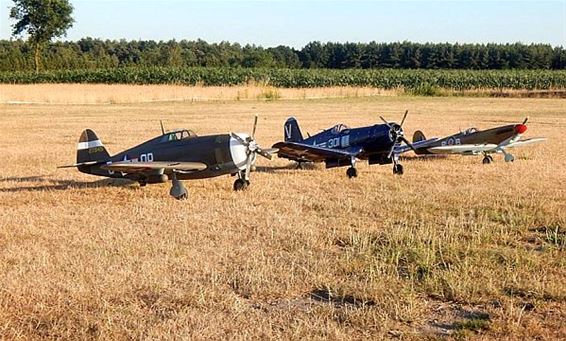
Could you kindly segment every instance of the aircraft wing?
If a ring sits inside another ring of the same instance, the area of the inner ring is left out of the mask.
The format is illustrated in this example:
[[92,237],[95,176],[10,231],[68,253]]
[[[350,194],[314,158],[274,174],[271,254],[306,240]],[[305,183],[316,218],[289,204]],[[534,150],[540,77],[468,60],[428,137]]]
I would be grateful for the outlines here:
[[450,145],[433,147],[426,149],[430,152],[436,154],[477,154],[483,152],[495,152],[499,145],[493,144],[462,144],[460,145]]
[[154,170],[164,170],[166,174],[175,171],[182,173],[188,173],[203,170],[207,168],[206,164],[198,162],[168,162],[162,161],[146,162],[142,162],[121,161],[100,166],[101,168],[113,171],[127,173],[133,173],[146,172]]
[[[424,148],[429,145],[439,140],[440,139],[436,137],[416,142],[412,142],[412,144],[415,149]],[[396,154],[401,154],[410,151],[411,149],[408,145],[404,144],[403,145],[399,145],[395,147],[394,152]]]
[[545,138],[530,138],[532,139],[521,140],[511,143],[505,146],[502,147],[506,148],[511,148],[518,147],[530,144],[542,142],[548,140]]
[[273,145],[273,148],[279,148],[278,156],[295,160],[318,162],[324,161],[328,159],[349,159],[353,156],[357,155],[356,153],[352,153],[342,150],[338,150],[311,145],[293,142],[280,142]]

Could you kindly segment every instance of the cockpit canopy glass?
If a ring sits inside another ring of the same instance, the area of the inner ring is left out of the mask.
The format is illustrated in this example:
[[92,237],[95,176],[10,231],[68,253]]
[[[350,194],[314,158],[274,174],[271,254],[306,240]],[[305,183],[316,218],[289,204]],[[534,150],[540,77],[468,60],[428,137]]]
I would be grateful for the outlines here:
[[348,130],[351,128],[343,124],[336,124],[331,130],[332,133],[334,134],[338,134],[346,130]]
[[477,132],[478,130],[477,128],[473,127],[472,128],[468,128],[464,133],[465,135]]
[[162,142],[166,142],[173,141],[188,139],[190,138],[197,137],[197,135],[194,131],[185,129],[180,130],[172,131],[171,131],[164,134],[162,138]]

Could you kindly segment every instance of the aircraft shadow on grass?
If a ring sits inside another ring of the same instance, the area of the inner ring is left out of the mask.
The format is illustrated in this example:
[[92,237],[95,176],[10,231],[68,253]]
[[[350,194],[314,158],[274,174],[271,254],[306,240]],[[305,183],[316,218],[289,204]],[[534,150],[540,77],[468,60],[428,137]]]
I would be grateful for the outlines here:
[[31,176],[29,177],[9,177],[0,179],[0,182],[29,182],[38,183],[38,186],[23,186],[4,188],[0,188],[0,193],[33,192],[37,191],[39,192],[44,191],[78,189],[108,187],[130,187],[134,190],[138,186],[131,186],[135,182],[125,179],[104,179],[92,182],[71,180],[61,180],[46,178],[43,176]]
[[423,155],[419,156],[415,155],[406,155],[400,156],[400,159],[409,161],[413,162],[428,161],[432,160],[445,159],[449,158],[449,155],[435,154],[431,155]]
[[255,169],[256,172],[269,173],[273,173],[280,172],[297,170],[298,169],[310,171],[308,170],[315,170],[319,168],[316,164],[312,163],[301,163],[300,168],[297,163],[289,163],[289,164],[282,166],[257,166]]
[[[307,171],[311,171],[316,170],[321,168],[314,163],[306,162],[301,163],[299,168],[298,163],[294,162],[283,166],[257,166],[255,170],[257,172],[268,173],[272,173],[290,171],[296,170],[298,169]],[[401,159],[413,162],[413,161],[417,162],[442,159],[446,159],[450,156],[446,155],[436,155],[411,156],[407,155],[400,156],[400,160]]]

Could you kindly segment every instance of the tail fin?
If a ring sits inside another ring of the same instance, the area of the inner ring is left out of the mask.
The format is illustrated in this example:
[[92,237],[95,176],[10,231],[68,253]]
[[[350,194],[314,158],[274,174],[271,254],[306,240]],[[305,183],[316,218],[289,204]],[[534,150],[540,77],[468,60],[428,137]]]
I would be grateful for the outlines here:
[[419,130],[417,130],[413,135],[413,143],[414,143],[426,140],[426,138],[423,132]]
[[301,132],[297,121],[294,117],[289,117],[291,118],[288,118],[284,125],[284,140],[287,142],[299,142],[303,140],[303,136]]
[[96,162],[103,162],[111,158],[106,149],[100,140],[95,133],[95,132],[89,129],[85,129],[82,133],[80,137],[79,142],[77,146],[77,164],[80,164]]

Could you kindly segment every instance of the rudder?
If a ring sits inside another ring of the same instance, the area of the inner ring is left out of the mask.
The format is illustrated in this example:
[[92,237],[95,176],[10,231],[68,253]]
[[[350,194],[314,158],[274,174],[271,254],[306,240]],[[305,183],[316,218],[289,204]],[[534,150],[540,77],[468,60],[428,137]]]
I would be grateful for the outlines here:
[[90,129],[85,129],[82,133],[80,137],[79,142],[77,146],[77,164],[81,164],[89,162],[103,162],[111,158],[106,149],[98,137],[95,132]]
[[426,140],[426,138],[423,132],[419,130],[417,130],[413,135],[413,143],[414,143]]
[[284,125],[284,141],[289,142],[299,142],[303,140],[303,136],[301,132],[297,121],[294,117],[289,117],[286,121]]

